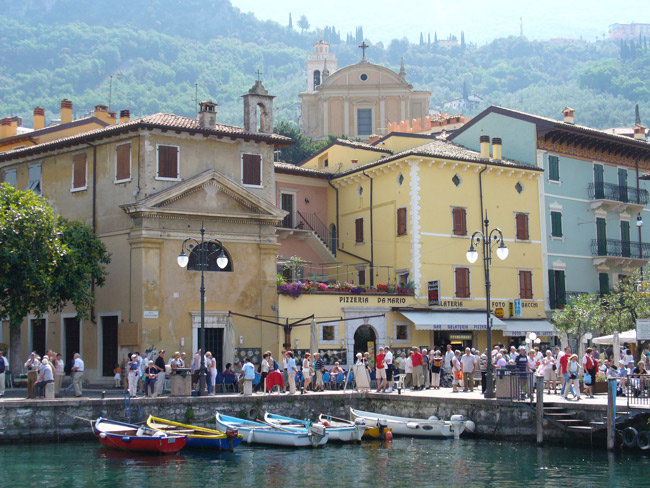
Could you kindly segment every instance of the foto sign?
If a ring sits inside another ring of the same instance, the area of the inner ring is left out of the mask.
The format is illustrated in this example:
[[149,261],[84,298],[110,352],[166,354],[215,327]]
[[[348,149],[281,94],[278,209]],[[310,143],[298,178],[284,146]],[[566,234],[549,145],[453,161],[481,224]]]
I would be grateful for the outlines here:
[[428,281],[428,306],[440,306],[440,299],[439,294],[440,280],[433,281]]
[[636,319],[636,337],[637,341],[641,341],[650,340],[650,319]]

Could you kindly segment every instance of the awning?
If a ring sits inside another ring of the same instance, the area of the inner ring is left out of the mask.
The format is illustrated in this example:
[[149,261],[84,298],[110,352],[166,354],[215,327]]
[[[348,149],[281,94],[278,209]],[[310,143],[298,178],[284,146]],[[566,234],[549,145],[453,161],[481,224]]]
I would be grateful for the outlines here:
[[502,330],[504,336],[525,336],[530,333],[534,333],[538,336],[554,336],[555,334],[554,328],[552,324],[545,320],[508,320],[503,322],[505,326],[497,328]]
[[[621,333],[619,333],[619,342],[621,343],[632,342],[636,342],[636,329],[632,329]],[[613,344],[613,335],[606,335],[608,336],[603,336],[592,339],[595,344]]]
[[[448,312],[424,311],[401,311],[400,313],[410,321],[414,323],[416,330],[453,330],[457,331],[476,330],[487,330],[486,312]],[[493,327],[500,329],[505,323],[492,315]]]

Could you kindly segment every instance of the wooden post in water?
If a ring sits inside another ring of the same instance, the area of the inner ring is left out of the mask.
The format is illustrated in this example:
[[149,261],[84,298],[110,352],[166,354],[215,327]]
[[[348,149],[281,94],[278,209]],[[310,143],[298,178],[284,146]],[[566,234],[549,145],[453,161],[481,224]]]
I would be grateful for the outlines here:
[[536,384],[536,400],[537,434],[537,445],[543,445],[543,423],[544,409],[543,400],[544,380],[544,376],[535,376]]
[[608,378],[608,389],[607,418],[607,449],[612,452],[615,448],[616,438],[616,396],[617,382],[616,378]]

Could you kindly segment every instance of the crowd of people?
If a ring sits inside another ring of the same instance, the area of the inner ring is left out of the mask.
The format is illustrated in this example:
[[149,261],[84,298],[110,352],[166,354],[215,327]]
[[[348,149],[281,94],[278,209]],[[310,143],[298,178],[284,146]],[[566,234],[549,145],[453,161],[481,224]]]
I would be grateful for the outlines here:
[[[48,349],[43,357],[39,356],[35,351],[31,352],[23,366],[27,374],[27,399],[46,398],[46,390],[49,384],[53,384],[53,394],[55,398],[60,398],[66,393],[74,393],[74,397],[81,397],[82,393],[84,370],[84,362],[81,358],[79,353],[74,354],[72,360],[66,364],[61,354]],[[4,389],[5,383],[4,372],[8,370],[8,363],[0,351],[0,362],[4,362],[5,367],[0,378],[0,398],[4,397]],[[72,383],[63,391],[62,384],[66,375],[70,376]]]

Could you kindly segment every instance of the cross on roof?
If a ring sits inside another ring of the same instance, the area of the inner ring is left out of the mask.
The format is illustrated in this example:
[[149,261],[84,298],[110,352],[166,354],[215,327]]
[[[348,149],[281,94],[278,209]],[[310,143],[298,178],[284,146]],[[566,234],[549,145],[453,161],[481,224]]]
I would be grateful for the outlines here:
[[257,81],[260,81],[260,75],[263,73],[259,71],[261,70],[258,69],[256,73],[257,75]]
[[365,52],[365,51],[369,46],[365,42],[365,40],[364,40],[361,45],[357,46],[362,49],[363,55],[362,59],[364,59],[364,61],[366,57]]

